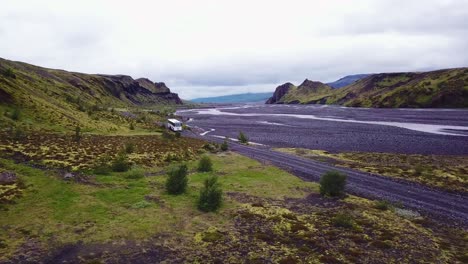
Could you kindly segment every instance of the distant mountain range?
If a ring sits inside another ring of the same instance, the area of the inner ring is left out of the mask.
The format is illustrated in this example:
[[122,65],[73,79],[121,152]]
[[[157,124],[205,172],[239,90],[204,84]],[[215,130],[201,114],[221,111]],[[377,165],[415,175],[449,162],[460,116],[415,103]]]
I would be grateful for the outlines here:
[[272,94],[272,92],[267,92],[269,93],[249,93],[237,94],[229,95],[214,97],[198,98],[190,100],[191,102],[200,103],[240,103],[259,102],[263,102],[269,98]]
[[290,83],[286,83],[277,87],[275,93],[265,102],[268,104],[333,104],[356,107],[445,107],[449,108],[460,107],[468,107],[468,68],[457,68],[455,69],[448,69],[426,72],[411,72],[371,74],[344,87],[339,89],[335,89],[331,86],[320,82],[311,81],[306,79],[301,85],[297,86]]
[[327,85],[333,88],[341,88],[351,84],[357,81],[366,77],[370,76],[372,74],[356,74],[354,75],[349,75],[342,78],[334,82],[327,83]]

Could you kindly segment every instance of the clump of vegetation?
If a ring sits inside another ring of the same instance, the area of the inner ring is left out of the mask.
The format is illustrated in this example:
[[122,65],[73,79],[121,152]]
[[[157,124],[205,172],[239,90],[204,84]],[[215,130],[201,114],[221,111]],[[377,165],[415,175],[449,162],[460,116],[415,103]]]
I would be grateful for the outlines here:
[[197,170],[200,172],[211,172],[213,170],[212,166],[212,162],[209,156],[203,156],[200,160],[198,164]]
[[328,196],[333,197],[341,196],[344,194],[344,190],[346,183],[346,175],[340,173],[336,171],[329,171],[322,176],[320,180],[320,194],[324,196]]
[[104,156],[98,160],[97,165],[94,169],[93,171],[95,174],[102,175],[108,175],[110,174],[112,170],[110,166],[109,167],[110,157],[108,156]]
[[15,79],[16,78],[16,74],[15,74],[13,69],[12,68],[8,68],[3,71],[3,75],[6,77]]
[[210,212],[215,211],[220,208],[222,203],[222,199],[223,193],[218,182],[218,176],[212,176],[204,181],[204,186],[200,192],[200,196],[198,202],[198,206],[199,210],[206,212]]
[[381,200],[383,201],[376,201],[375,204],[375,208],[383,211],[389,210],[393,208],[392,204],[389,202],[385,200]]
[[169,194],[177,195],[185,192],[186,188],[187,188],[188,180],[187,175],[188,169],[186,165],[182,165],[171,168],[168,173],[168,177],[166,183],[166,189]]
[[131,122],[129,128],[131,130],[135,130],[135,127],[133,122]]
[[16,121],[20,120],[21,114],[21,112],[19,108],[15,107],[12,111],[10,117],[12,120]]
[[146,208],[152,205],[151,204],[151,203],[147,201],[143,200],[141,201],[136,203],[131,206],[134,209],[139,209]]
[[125,178],[130,179],[140,179],[144,178],[144,173],[145,173],[144,169],[143,169],[139,167],[134,167],[136,168],[132,168],[125,176]]
[[175,138],[180,138],[181,137],[181,133],[177,131],[176,133],[175,131]]
[[238,137],[239,142],[243,144],[248,144],[249,140],[247,136],[241,131],[240,130]]
[[415,166],[413,174],[416,176],[418,176],[422,175],[424,171],[424,167],[420,164],[416,165],[418,166]]
[[112,170],[115,172],[125,172],[129,170],[130,168],[130,163],[126,154],[124,153],[119,153],[112,163]]
[[220,148],[222,151],[227,151],[229,149],[228,140],[226,137],[225,139],[221,145]]
[[171,133],[166,130],[163,130],[162,134],[162,138],[166,140],[173,140],[175,136],[173,136],[175,135]]
[[219,145],[215,143],[207,143],[203,145],[202,148],[212,153],[217,153],[219,150]]
[[347,213],[340,213],[333,217],[332,222],[334,226],[348,228],[353,228],[355,225],[355,223],[351,215]]
[[81,138],[81,129],[78,125],[75,129],[75,132],[74,139],[76,142],[80,142]]
[[135,150],[135,143],[131,142],[126,142],[124,146],[124,149],[125,153],[130,154],[134,152]]

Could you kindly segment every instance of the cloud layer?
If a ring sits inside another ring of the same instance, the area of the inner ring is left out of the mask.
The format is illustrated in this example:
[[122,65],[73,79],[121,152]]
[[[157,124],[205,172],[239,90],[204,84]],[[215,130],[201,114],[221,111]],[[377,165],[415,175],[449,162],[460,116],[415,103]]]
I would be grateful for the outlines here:
[[164,81],[184,98],[190,98],[246,92],[259,92],[272,91],[277,85],[287,81],[298,83],[306,78],[324,81],[332,81],[348,74],[378,72],[424,70],[451,67],[468,66],[468,26],[468,0],[423,0],[405,1],[400,0],[314,1],[243,1],[210,1],[206,0],[192,1],[62,1],[16,0],[3,2],[0,11],[0,57],[27,62],[43,66],[90,73],[127,74],[137,77],[148,77],[155,81]]

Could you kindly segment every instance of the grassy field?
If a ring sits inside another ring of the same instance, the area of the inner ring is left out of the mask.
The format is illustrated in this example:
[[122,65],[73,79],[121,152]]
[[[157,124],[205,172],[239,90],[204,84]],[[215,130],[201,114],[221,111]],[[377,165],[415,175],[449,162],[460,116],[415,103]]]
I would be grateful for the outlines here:
[[[155,165],[138,164],[146,177],[131,179],[128,172],[105,175],[83,174],[71,180],[63,180],[63,169],[37,166],[8,159],[0,159],[0,171],[14,171],[19,177],[19,182],[15,183],[18,191],[1,204],[0,233],[0,262],[36,261],[45,260],[56,262],[67,260],[95,263],[109,263],[131,261],[156,262],[165,260],[169,263],[178,262],[203,263],[211,262],[236,263],[243,261],[258,263],[269,261],[276,263],[352,263],[383,259],[388,263],[417,262],[441,262],[451,263],[464,261],[467,257],[463,247],[468,240],[466,230],[441,226],[410,211],[391,206],[378,206],[375,202],[352,196],[339,200],[319,197],[317,184],[304,181],[286,172],[230,152],[223,152],[215,154],[209,154],[214,163],[214,171],[210,173],[196,173],[197,158],[187,162],[190,171],[188,191],[178,196],[168,195],[164,189],[165,173],[170,163]],[[224,202],[221,209],[214,213],[204,213],[197,210],[196,203],[203,181],[211,175],[218,175],[224,194]]]
[[440,188],[450,191],[468,192],[468,157],[464,156],[423,155],[413,155],[390,153],[347,152],[337,153],[330,153],[326,151],[318,150],[287,148],[280,148],[279,151],[325,162],[336,164],[340,166],[351,168],[367,172],[403,179],[420,183],[428,186]]

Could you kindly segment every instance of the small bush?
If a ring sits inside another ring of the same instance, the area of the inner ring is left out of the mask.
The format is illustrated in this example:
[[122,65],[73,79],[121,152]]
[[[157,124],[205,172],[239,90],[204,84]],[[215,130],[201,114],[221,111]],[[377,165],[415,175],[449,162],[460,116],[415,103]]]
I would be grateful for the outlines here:
[[169,194],[173,194],[175,195],[179,194],[184,193],[187,187],[188,182],[187,173],[188,169],[186,165],[182,165],[175,167],[171,168],[169,172],[168,173],[168,178],[166,182],[166,189]]
[[249,140],[247,136],[241,131],[240,130],[238,137],[239,142],[243,144],[248,144]]
[[204,149],[211,152],[212,153],[216,153],[220,150],[218,150],[218,146],[219,145],[210,143],[206,143],[201,147]]
[[144,178],[144,175],[145,171],[141,168],[134,168],[127,172],[127,174],[125,176],[126,179],[140,179]]
[[198,206],[199,210],[206,212],[217,211],[215,210],[219,209],[222,203],[222,198],[223,194],[218,182],[218,176],[212,176],[204,181],[204,186],[200,192],[200,196],[198,202]]
[[6,77],[15,79],[16,78],[16,74],[15,74],[13,69],[12,68],[8,68],[3,71],[3,75]]
[[376,201],[375,204],[375,208],[380,210],[385,211],[393,208],[393,207],[390,202],[383,200],[381,201]]
[[125,172],[129,170],[130,168],[130,164],[127,157],[124,153],[121,153],[113,160],[112,165],[112,170],[115,172]]
[[139,209],[146,208],[152,205],[151,204],[151,203],[147,201],[143,200],[141,201],[136,203],[131,206],[134,209]]
[[14,108],[11,114],[10,118],[15,121],[18,121],[19,120],[21,116],[21,112],[19,108]]
[[227,151],[229,149],[228,140],[227,138],[226,138],[221,145],[220,148],[222,151]]
[[135,143],[131,142],[127,142],[126,144],[125,142],[124,149],[125,153],[130,154],[134,152],[135,150]]
[[197,170],[200,172],[209,172],[213,170],[212,167],[212,162],[209,156],[203,156],[200,160],[198,164]]
[[329,196],[334,197],[343,195],[346,182],[346,175],[340,173],[336,171],[329,171],[322,176],[320,180],[320,194],[324,196]]
[[110,174],[112,170],[110,166],[109,167],[110,157],[106,156],[99,159],[96,166],[93,171],[95,174],[102,175],[106,175]]
[[131,123],[130,124],[129,129],[131,130],[135,130],[135,127],[133,122]]
[[78,125],[75,129],[75,132],[74,139],[76,142],[80,142],[81,138],[81,129]]
[[336,215],[332,220],[333,225],[338,227],[351,228],[355,225],[353,218],[349,214],[345,213],[340,213]]

